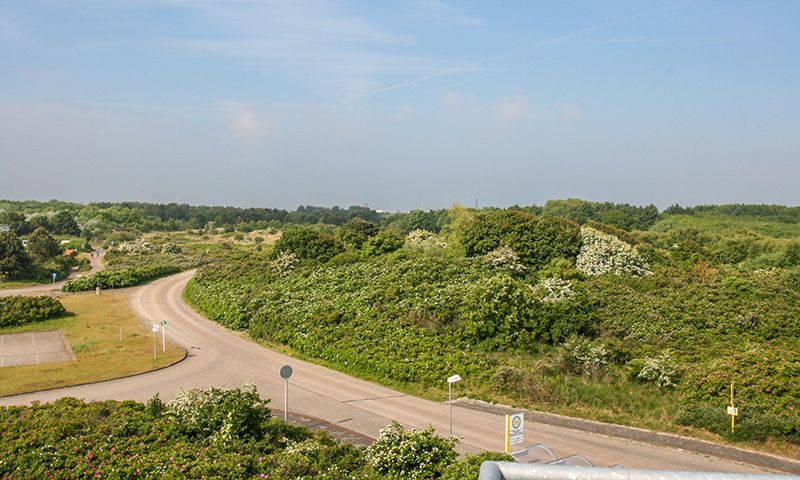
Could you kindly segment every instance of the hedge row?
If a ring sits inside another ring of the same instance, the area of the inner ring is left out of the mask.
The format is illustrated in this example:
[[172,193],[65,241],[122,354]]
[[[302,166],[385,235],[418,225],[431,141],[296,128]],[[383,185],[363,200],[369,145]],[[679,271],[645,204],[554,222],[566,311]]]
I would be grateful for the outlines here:
[[0,297],[0,327],[11,327],[45,320],[56,317],[65,313],[64,307],[57,299],[46,296],[28,297],[20,296]]
[[180,272],[179,267],[172,265],[157,265],[153,266],[139,267],[107,271],[98,272],[86,277],[75,279],[63,284],[62,291],[67,292],[73,292],[93,290],[98,287],[102,289],[113,288],[122,288],[134,286],[156,278]]

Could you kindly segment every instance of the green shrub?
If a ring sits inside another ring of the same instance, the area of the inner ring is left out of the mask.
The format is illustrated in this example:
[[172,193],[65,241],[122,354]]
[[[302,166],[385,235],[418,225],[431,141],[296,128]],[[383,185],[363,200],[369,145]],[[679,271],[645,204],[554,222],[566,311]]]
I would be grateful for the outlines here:
[[86,277],[79,278],[66,282],[62,287],[62,291],[67,292],[89,291],[98,288],[104,289],[113,288],[122,288],[134,286],[160,277],[180,272],[178,267],[170,265],[155,265],[151,266],[117,269],[119,270],[109,270],[98,272]]
[[404,244],[404,238],[392,230],[382,230],[382,231],[365,242],[363,246],[364,253],[371,256],[377,256],[387,254],[399,250]]
[[499,210],[480,213],[466,227],[462,235],[461,242],[468,256],[484,255],[502,246],[510,247],[527,267],[540,268],[555,258],[561,257],[574,259],[577,255],[580,247],[580,228],[575,222],[555,217],[541,217],[517,210]]
[[7,297],[0,297],[0,327],[12,327],[45,320],[63,315],[66,311],[61,303],[58,299],[47,296],[25,297],[27,296],[11,296]]
[[274,247],[274,251],[276,255],[284,252],[295,254],[299,259],[323,262],[328,260],[344,250],[343,244],[333,236],[329,234],[310,227],[292,227],[285,230],[280,238],[276,243]]

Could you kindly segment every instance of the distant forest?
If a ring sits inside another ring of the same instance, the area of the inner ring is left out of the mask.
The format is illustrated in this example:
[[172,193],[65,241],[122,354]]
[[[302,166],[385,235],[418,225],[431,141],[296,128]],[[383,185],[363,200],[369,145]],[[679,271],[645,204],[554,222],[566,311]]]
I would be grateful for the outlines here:
[[[81,235],[88,239],[103,237],[114,231],[142,232],[218,228],[233,228],[238,231],[249,231],[268,228],[278,228],[288,225],[309,225],[318,224],[340,226],[355,217],[384,226],[392,226],[403,233],[419,228],[436,232],[449,222],[448,209],[430,210],[413,210],[407,213],[377,211],[364,206],[337,207],[300,206],[293,211],[271,208],[246,208],[219,206],[196,206],[175,203],[163,204],[136,202],[102,202],[82,204],[53,200],[44,202],[0,200],[0,225],[6,225],[18,236],[28,235],[40,226],[52,233],[68,235]],[[511,206],[509,210],[522,210],[533,214],[563,217],[584,225],[590,221],[599,222],[627,230],[648,230],[662,218],[671,215],[752,217],[793,224],[800,223],[800,208],[777,205],[704,205],[689,207],[674,205],[661,212],[655,205],[642,206],[607,202],[594,202],[577,199],[549,200],[542,206]],[[495,210],[490,206],[484,210]]]

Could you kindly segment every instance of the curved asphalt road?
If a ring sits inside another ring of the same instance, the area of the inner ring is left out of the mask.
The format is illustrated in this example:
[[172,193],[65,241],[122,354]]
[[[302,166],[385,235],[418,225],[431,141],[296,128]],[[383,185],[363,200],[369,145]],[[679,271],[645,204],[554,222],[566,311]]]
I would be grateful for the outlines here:
[[[294,375],[290,381],[289,408],[291,412],[318,418],[373,438],[394,418],[405,425],[420,428],[432,425],[441,433],[446,434],[448,427],[448,404],[417,398],[278,353],[255,344],[236,333],[231,332],[197,314],[183,303],[181,293],[193,271],[158,280],[148,285],[128,290],[132,308],[145,325],[168,318],[167,338],[186,349],[188,356],[183,362],[166,369],[132,377],[94,384],[0,398],[0,405],[26,404],[36,400],[47,402],[65,396],[94,400],[109,399],[145,401],[158,393],[164,401],[172,399],[181,388],[217,386],[237,387],[245,383],[255,383],[262,397],[272,398],[272,408],[283,409],[283,381],[278,375],[278,369],[288,362],[294,369]],[[526,422],[526,445],[542,443],[564,456],[578,452],[596,464],[607,466],[618,464],[634,468],[752,472],[766,471],[756,467],[684,451],[556,426]],[[504,417],[494,413],[454,406],[454,434],[462,437],[461,451],[503,450]]]

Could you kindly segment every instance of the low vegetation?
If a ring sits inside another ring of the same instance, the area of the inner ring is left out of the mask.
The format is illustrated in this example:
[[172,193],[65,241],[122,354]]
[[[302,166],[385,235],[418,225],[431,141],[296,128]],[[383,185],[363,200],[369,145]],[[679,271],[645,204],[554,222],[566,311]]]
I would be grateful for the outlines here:
[[10,296],[8,297],[0,297],[0,328],[7,327],[13,327],[41,321],[65,315],[66,311],[59,300],[48,296],[27,297],[23,296]]
[[480,462],[486,459],[510,459],[502,454],[490,453],[456,460],[455,440],[438,437],[431,430],[407,431],[395,423],[390,425],[371,446],[362,448],[340,443],[327,435],[292,426],[271,417],[267,400],[262,400],[251,385],[240,389],[189,390],[180,393],[175,400],[164,404],[157,396],[146,403],[109,401],[88,403],[65,397],[50,404],[0,408],[0,423],[4,427],[0,441],[0,477],[25,479],[46,478],[228,479],[232,478],[311,479],[335,480],[354,479],[418,479],[475,480]]
[[[660,229],[658,222],[684,213],[669,213],[662,220],[648,219],[653,231],[629,231],[585,217],[584,226],[564,218],[538,216],[522,209],[473,211],[456,207],[435,221],[439,233],[412,231],[402,241],[382,250],[371,248],[378,238],[403,238],[395,227],[373,230],[356,241],[344,242],[352,234],[310,227],[290,242],[277,242],[275,251],[230,257],[225,263],[202,267],[185,292],[187,300],[208,317],[269,343],[285,344],[299,354],[362,377],[432,396],[442,395],[445,377],[457,372],[464,377],[463,392],[472,397],[603,420],[734,441],[796,455],[800,437],[800,328],[795,320],[800,314],[800,271],[791,256],[793,240],[748,232],[752,245],[771,245],[780,261],[768,269],[752,267],[766,263],[765,251],[754,247],[736,257],[724,252],[739,252],[712,224],[705,229]],[[736,402],[740,409],[735,436],[731,434],[726,410],[732,381],[736,382]],[[640,224],[644,216],[629,220]]]
[[97,272],[85,277],[79,278],[66,282],[62,287],[62,291],[67,292],[76,292],[94,290],[98,288],[102,289],[131,287],[160,277],[180,272],[180,268],[172,265],[152,265],[154,266],[136,267]]

